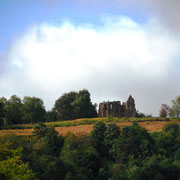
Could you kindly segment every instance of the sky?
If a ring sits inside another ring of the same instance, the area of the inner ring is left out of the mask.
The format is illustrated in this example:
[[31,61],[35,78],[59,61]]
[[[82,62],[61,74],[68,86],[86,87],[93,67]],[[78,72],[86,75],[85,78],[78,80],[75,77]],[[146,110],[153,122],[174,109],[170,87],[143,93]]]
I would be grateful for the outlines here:
[[180,23],[178,19],[180,18],[180,1],[176,0],[141,0],[114,0],[113,2],[104,0],[15,0],[0,0],[0,97],[10,98],[14,94],[22,98],[25,96],[35,96],[43,99],[46,109],[50,110],[53,106],[55,102],[63,93],[73,91],[78,91],[82,89],[88,89],[91,95],[91,99],[93,103],[99,103],[103,101],[118,101],[125,102],[130,94],[134,97],[137,111],[158,116],[161,104],[167,104],[171,105],[171,100],[180,94]]

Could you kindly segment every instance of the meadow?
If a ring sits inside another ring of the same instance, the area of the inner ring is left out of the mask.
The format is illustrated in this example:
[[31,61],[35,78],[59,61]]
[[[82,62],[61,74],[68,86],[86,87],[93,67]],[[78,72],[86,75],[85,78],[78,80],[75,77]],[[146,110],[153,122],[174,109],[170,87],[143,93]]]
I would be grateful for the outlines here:
[[[97,122],[101,121],[106,123],[111,122],[119,123],[120,122],[144,122],[164,121],[176,121],[179,119],[175,118],[162,118],[158,117],[142,118],[124,117],[120,118],[114,117],[109,116],[111,117],[103,118],[83,118],[72,120],[60,121],[50,122],[46,122],[44,123],[48,126],[57,127],[65,127],[81,125],[94,124]],[[9,125],[2,127],[0,127],[0,130],[13,129],[29,129],[33,128],[38,124],[36,123],[31,123],[29,124],[23,124]]]
[[[132,122],[136,122],[141,126],[145,128],[149,132],[157,132],[161,131],[165,124],[166,124],[171,121],[176,121],[174,122],[180,123],[178,120],[179,119],[161,118],[120,118],[109,117],[105,118],[84,118],[73,120],[66,121],[46,122],[45,124],[48,126],[55,127],[55,129],[58,133],[60,135],[65,135],[69,132],[76,134],[74,135],[88,134],[92,131],[94,124],[101,121],[101,122],[108,123],[113,122],[115,123],[121,128],[132,125]],[[0,135],[8,134],[11,133],[17,135],[32,135],[34,130],[34,127],[38,124],[18,124],[20,125],[15,125],[4,127],[4,128],[0,130]]]

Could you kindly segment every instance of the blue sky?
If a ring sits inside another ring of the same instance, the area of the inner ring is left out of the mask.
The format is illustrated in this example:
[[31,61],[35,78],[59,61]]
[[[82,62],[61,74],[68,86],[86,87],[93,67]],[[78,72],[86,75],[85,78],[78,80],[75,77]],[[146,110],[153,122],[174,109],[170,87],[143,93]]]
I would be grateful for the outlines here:
[[105,15],[117,16],[122,15],[127,16],[133,19],[137,22],[144,23],[147,17],[147,10],[145,15],[145,10],[138,6],[134,8],[133,4],[130,6],[119,6],[115,3],[109,2],[110,3],[95,2],[91,2],[81,1],[83,2],[73,0],[65,1],[56,1],[52,0],[52,2],[43,0],[31,0],[27,1],[23,0],[0,0],[0,42],[1,40],[0,46],[0,50],[3,51],[7,48],[9,43],[15,38],[25,31],[29,27],[34,24],[45,22],[60,23],[66,19],[71,21],[76,24],[85,23],[90,23],[98,25],[102,24],[101,17]]
[[15,0],[0,0],[0,97],[4,97],[8,98],[15,93],[22,98],[27,95],[39,97],[43,99],[47,109],[51,109],[56,99],[65,92],[76,91],[85,88],[89,90],[91,94],[93,103],[98,103],[102,101],[115,100],[126,101],[130,93],[135,98],[137,109],[147,114],[158,115],[161,104],[171,104],[171,100],[180,94],[180,87],[179,83],[180,73],[179,65],[180,41],[180,24],[177,20],[180,16],[179,10],[180,4],[178,0],[171,1],[167,0],[159,0],[155,1],[147,0],[140,1],[136,0],[115,0],[112,2],[104,0]]

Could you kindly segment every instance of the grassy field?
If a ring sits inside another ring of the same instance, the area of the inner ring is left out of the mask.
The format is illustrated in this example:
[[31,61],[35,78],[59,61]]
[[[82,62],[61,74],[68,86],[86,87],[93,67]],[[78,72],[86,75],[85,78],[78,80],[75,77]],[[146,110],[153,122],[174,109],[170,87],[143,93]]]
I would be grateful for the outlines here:
[[[135,121],[138,122],[142,122],[151,121],[149,122],[156,121],[168,121],[175,120],[177,119],[163,118],[130,118],[126,117],[120,118],[106,117],[108,118],[85,118],[73,120],[60,121],[52,122],[46,122],[45,124],[49,126],[58,127],[67,127],[81,125],[94,124],[99,121],[102,121],[106,123],[111,122],[117,122],[115,123],[124,122],[131,122]],[[24,124],[12,125],[0,128],[2,129],[0,130],[11,129],[29,129],[33,128],[38,124],[33,124],[33,123],[31,124]]]
[[[177,121],[177,119],[159,118],[114,118],[110,117],[108,118],[96,118],[82,119],[78,119],[70,121],[49,122],[46,125],[55,127],[56,131],[60,134],[64,135],[69,132],[73,133],[77,135],[90,133],[93,128],[93,124],[94,124],[98,121],[102,121],[106,123],[113,122],[117,123],[121,128],[125,126],[127,126],[131,125],[133,121],[137,121],[139,125],[145,128],[150,132],[156,132],[161,131],[164,125],[171,121],[175,121],[179,123],[180,123],[180,121]],[[18,135],[32,135],[34,130],[35,129],[33,129],[36,124],[20,124],[22,125],[11,126],[4,128],[6,129],[0,130],[0,135],[2,135],[12,133]]]

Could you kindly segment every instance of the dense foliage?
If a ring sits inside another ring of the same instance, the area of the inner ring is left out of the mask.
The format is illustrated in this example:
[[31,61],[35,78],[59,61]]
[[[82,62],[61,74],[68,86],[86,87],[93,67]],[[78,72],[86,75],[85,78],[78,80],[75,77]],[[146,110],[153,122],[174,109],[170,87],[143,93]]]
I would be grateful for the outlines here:
[[22,101],[18,96],[15,95],[11,96],[9,100],[8,101],[5,97],[0,98],[0,127],[6,127],[10,125],[22,124],[22,123],[26,124],[42,122],[60,121],[65,120],[72,120],[78,118],[84,118],[97,117],[96,105],[93,105],[90,98],[90,94],[87,89],[86,91],[85,89],[78,92],[71,92],[63,94],[58,100],[56,100],[55,104],[52,110],[46,112],[44,104],[42,99],[35,97],[31,97],[25,96]]
[[7,127],[5,126],[11,125],[25,123],[32,123],[41,122],[45,121],[46,113],[45,108],[43,102],[40,98],[34,97],[24,97],[23,101],[21,101],[21,99],[15,95],[12,95],[9,100],[7,100],[4,98],[0,98],[0,126]]
[[15,124],[22,123],[22,103],[20,98],[15,95],[14,95],[8,100],[7,100],[3,108],[4,114],[4,123],[5,125],[10,124]]
[[33,180],[38,179],[34,176],[36,175],[29,169],[28,165],[21,160],[22,150],[22,148],[14,149],[11,148],[9,144],[0,144],[0,179],[5,180],[17,180],[21,179],[28,180]]
[[131,126],[120,128],[114,123],[109,123],[99,122],[94,125],[93,131],[88,135],[75,136],[75,135],[69,133],[64,137],[58,135],[54,128],[41,123],[36,126],[33,136],[22,136],[18,137],[13,135],[0,136],[0,179],[36,179],[47,180],[45,179],[56,180],[62,179],[69,180],[149,180],[147,179],[167,180],[171,179],[176,180],[180,179],[180,129],[177,123],[172,122],[164,126],[163,131],[151,134],[134,122]]
[[97,116],[96,105],[93,105],[90,98],[90,93],[87,91],[89,90],[83,89],[85,90],[81,90],[78,92],[71,92],[63,94],[57,101],[56,99],[55,105],[53,109],[57,114],[57,119],[60,120],[68,120],[80,118],[86,118],[95,117]]
[[39,98],[33,97],[26,97],[28,96],[24,97],[23,102],[22,110],[23,114],[23,122],[26,123],[30,123],[41,122],[45,121],[45,117],[46,113],[43,101]]

